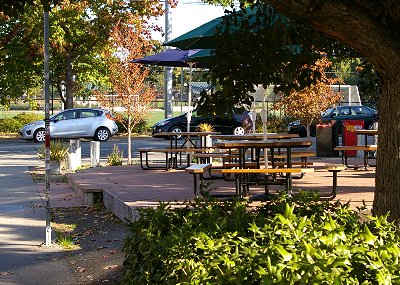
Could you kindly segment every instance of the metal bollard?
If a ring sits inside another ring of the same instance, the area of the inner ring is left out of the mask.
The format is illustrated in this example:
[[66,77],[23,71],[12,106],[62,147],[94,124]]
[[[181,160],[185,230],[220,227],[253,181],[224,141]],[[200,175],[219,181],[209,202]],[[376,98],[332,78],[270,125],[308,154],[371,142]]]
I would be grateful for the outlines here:
[[96,167],[100,165],[100,142],[98,141],[91,141],[90,144],[90,149],[91,165],[92,167]]
[[80,166],[81,168],[81,141],[78,139],[72,139],[70,140],[69,155],[69,169],[73,170],[77,170]]

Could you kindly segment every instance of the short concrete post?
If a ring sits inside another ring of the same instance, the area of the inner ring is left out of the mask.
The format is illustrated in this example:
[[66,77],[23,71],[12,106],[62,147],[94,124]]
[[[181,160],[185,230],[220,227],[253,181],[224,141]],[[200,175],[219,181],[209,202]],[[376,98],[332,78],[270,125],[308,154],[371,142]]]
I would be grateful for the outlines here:
[[[368,143],[365,140],[365,136],[363,135],[358,135],[357,138],[357,145],[362,146],[366,145]],[[363,158],[364,156],[364,151],[362,150],[358,150],[357,153],[357,157],[359,158]]]
[[77,170],[80,166],[81,168],[81,141],[78,139],[72,139],[70,140],[69,155],[69,169],[73,170]]
[[203,147],[208,148],[212,147],[212,139],[210,135],[206,135],[208,136],[205,136],[205,146]]
[[96,167],[99,166],[100,162],[100,142],[98,141],[91,141],[90,144],[91,165],[92,167]]

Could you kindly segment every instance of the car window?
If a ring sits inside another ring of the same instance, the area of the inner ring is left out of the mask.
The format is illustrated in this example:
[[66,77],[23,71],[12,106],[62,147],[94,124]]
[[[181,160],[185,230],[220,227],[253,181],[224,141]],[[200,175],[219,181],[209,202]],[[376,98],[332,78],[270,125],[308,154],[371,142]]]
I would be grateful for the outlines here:
[[339,110],[339,114],[337,115],[342,116],[347,116],[351,114],[350,111],[350,109],[348,108],[340,108]]
[[80,118],[86,118],[95,117],[100,115],[98,111],[97,113],[97,110],[81,110]]
[[366,113],[368,112],[365,112],[364,108],[360,107],[351,107],[352,115],[362,115]]
[[78,117],[77,114],[77,110],[69,110],[64,112],[63,112],[55,116],[54,119],[59,121],[62,120],[67,120],[74,119]]
[[370,108],[365,106],[361,106],[360,108],[362,108],[363,112],[366,114],[374,114],[372,115],[376,114],[376,110]]

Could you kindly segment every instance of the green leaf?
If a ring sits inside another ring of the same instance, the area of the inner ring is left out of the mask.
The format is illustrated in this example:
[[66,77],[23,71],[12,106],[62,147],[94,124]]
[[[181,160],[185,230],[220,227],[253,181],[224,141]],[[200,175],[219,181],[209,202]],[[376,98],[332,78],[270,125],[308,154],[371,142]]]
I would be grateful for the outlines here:
[[285,250],[283,246],[278,244],[274,246],[275,248],[279,253],[282,257],[285,262],[291,260],[293,256],[292,255],[292,254]]

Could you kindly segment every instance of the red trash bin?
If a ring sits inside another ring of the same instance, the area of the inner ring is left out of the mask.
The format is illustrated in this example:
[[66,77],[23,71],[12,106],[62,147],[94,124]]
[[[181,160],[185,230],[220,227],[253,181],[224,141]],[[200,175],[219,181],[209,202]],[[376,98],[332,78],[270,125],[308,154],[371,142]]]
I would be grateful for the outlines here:
[[[343,120],[343,124],[342,145],[344,146],[348,146],[357,145],[358,141],[357,134],[354,133],[355,130],[363,129],[364,127],[364,121],[362,120]],[[357,156],[357,151],[356,151],[350,150],[352,151],[346,151],[347,156],[353,156],[353,157]]]

